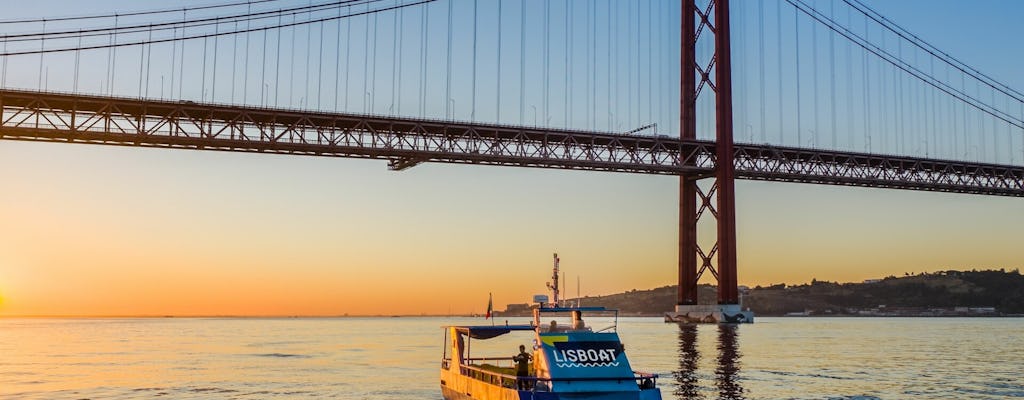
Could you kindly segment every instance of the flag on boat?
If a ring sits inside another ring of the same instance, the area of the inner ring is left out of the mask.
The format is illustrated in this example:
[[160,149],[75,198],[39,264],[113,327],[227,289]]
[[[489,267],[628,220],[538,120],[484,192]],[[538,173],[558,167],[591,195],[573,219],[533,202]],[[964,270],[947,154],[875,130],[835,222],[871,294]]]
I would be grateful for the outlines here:
[[485,315],[485,319],[488,319],[492,317],[493,305],[492,299],[492,295],[493,294],[489,293],[489,297],[486,314]]

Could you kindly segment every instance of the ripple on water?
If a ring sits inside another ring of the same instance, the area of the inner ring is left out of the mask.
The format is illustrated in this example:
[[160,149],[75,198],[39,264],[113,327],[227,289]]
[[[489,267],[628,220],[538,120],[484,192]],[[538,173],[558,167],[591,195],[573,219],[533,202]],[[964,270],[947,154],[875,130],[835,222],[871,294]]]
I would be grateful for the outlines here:
[[253,356],[257,357],[280,358],[313,358],[309,355],[300,354],[278,353],[261,353],[259,354],[250,354]]
[[[0,399],[152,399],[267,399],[322,398],[393,400],[439,400],[438,367],[443,342],[438,325],[479,323],[472,319],[391,318],[346,320],[344,324],[322,319],[261,320],[184,318],[169,320],[82,321],[71,319],[0,320],[0,343],[19,343],[4,349],[0,369]],[[724,331],[714,325],[682,328],[653,319],[621,317],[619,331],[635,368],[662,371],[660,385],[665,400],[740,399],[930,400],[940,398],[983,399],[1024,398],[1023,358],[1010,349],[1024,348],[1024,319],[912,319],[763,318],[758,323]],[[66,332],[75,331],[75,340],[69,342]],[[474,341],[473,355],[480,351]]]

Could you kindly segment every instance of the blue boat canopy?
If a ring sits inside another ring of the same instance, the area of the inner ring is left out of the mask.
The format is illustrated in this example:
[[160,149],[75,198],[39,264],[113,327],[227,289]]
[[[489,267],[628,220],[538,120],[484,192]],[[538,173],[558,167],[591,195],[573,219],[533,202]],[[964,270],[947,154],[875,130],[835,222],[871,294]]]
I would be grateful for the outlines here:
[[534,327],[531,325],[496,325],[494,326],[486,325],[480,326],[454,326],[455,330],[461,334],[466,335],[474,339],[488,339],[503,335],[513,331],[533,331]]

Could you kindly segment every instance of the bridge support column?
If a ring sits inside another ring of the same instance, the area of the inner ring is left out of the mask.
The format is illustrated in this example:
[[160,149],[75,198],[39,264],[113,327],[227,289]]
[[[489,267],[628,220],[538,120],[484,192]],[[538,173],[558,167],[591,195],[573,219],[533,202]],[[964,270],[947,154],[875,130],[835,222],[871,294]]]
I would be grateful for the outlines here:
[[[679,205],[678,301],[676,305],[698,305],[697,279],[697,233],[696,229],[697,215],[697,186],[695,177],[680,176]],[[695,28],[695,3],[691,0],[684,0],[682,4],[682,39],[681,64],[683,68],[681,83],[680,112],[681,120],[681,139],[696,139],[696,97],[684,95],[696,93],[696,78],[692,67],[695,63],[695,43],[693,39]]]
[[[736,274],[736,242],[733,144],[729,4],[728,0],[712,0],[713,15],[707,15],[695,5],[695,0],[682,0],[681,103],[681,139],[696,139],[696,102],[701,89],[706,85],[715,95],[716,144],[714,184],[705,194],[696,182],[703,177],[680,176],[679,237],[679,293],[676,309],[665,316],[667,322],[753,322],[753,313],[741,310]],[[697,221],[707,211],[717,219],[717,242],[707,253],[702,249],[697,240]],[[697,283],[706,270],[718,280],[717,305],[698,305]],[[709,63],[699,63],[696,58],[697,32],[706,27],[705,35],[713,34],[715,53]],[[701,269],[697,269],[698,257],[701,261]],[[698,208],[697,197],[702,201]],[[708,65],[706,71],[702,64]]]

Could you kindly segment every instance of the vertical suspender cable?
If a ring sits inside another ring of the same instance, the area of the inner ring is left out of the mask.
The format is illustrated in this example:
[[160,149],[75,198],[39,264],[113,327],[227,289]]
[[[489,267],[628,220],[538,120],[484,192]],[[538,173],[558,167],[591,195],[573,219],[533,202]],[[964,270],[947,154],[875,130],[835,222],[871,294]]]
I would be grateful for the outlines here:
[[40,40],[39,68],[37,90],[43,90],[43,76],[44,54],[44,50],[46,37],[45,34],[46,24],[46,20],[44,17],[42,20],[42,30],[43,34]]
[[[237,68],[237,61],[238,33],[231,36],[233,40],[232,51],[232,60],[231,73],[229,77],[231,78],[231,89],[230,102],[235,104],[235,92],[237,80],[236,76]],[[236,32],[238,29],[238,24],[236,20],[233,28]]]
[[571,88],[570,78],[571,40],[571,19],[570,15],[572,11],[572,0],[567,0],[565,7],[565,40],[564,63],[565,70],[564,89],[564,101],[565,127],[570,129],[571,125],[570,121],[571,115],[570,108],[571,96],[570,98]]
[[[116,46],[112,49],[111,56],[111,75],[109,80],[108,91],[108,95],[113,95],[114,91],[113,91],[115,76],[116,78],[116,62],[117,48]],[[115,29],[112,37],[113,39],[113,44],[116,44],[117,40],[117,30],[119,23],[119,18],[117,14],[115,14]]]
[[[618,109],[618,77],[618,62],[622,57],[618,56],[618,8],[620,8],[615,0],[608,0],[608,41],[610,45],[608,51],[608,73],[611,86],[608,90],[608,127],[608,132],[613,132],[617,129],[616,118],[622,114],[615,114]],[[614,18],[610,17],[612,13],[616,14]],[[614,6],[614,11],[611,10],[613,4]]]
[[215,96],[216,92],[217,70],[219,51],[219,43],[220,39],[219,34],[219,18],[215,24],[215,35],[213,39],[215,43],[214,46],[214,53],[212,75],[211,101],[216,101]]
[[472,47],[472,72],[471,95],[471,106],[470,121],[476,121],[476,97],[477,67],[477,43],[478,39],[477,37],[478,9],[477,2],[473,1],[473,20],[472,24],[473,28]]
[[[657,107],[655,118],[657,124],[654,133],[658,134],[658,126],[664,127],[664,124],[660,124],[664,121],[663,107],[666,102],[664,96],[664,88],[668,85],[664,84],[657,84],[657,89],[654,89],[655,82],[661,82],[663,75],[664,53],[663,51],[665,47],[663,39],[667,36],[663,34],[663,18],[668,12],[657,13],[653,5],[650,13],[657,23],[657,28],[653,31],[658,34],[650,33],[649,35],[652,40],[657,37],[657,46],[651,45],[652,50],[657,49],[657,56],[653,56],[651,61],[657,65],[657,73],[652,75],[656,76],[656,80],[652,79],[652,96],[652,102],[651,107]],[[658,2],[657,10],[664,6],[661,2]],[[656,57],[656,62],[653,58]]]
[[[625,130],[630,130],[639,126],[640,122],[639,90],[640,82],[640,62],[639,64],[640,52],[639,37],[641,28],[640,25],[640,2],[631,2],[628,4],[629,10],[629,24],[630,28],[627,37],[627,44],[629,55],[629,82],[628,86],[629,102],[628,106],[630,118]],[[632,120],[635,114],[637,120]]]
[[[937,98],[935,90],[929,90],[926,88],[927,91],[925,95],[928,100],[929,106],[929,112],[932,116],[931,125],[932,128],[928,131],[928,136],[932,139],[931,143],[934,149],[934,153],[939,154],[942,149],[939,147],[940,141],[938,122]],[[935,76],[934,65],[934,57],[930,57],[930,70],[931,76]],[[927,96],[929,92],[932,96]]]
[[[502,67],[502,55],[503,51],[502,46],[502,0],[497,0],[497,47],[496,98],[496,123],[501,123],[501,109]],[[546,3],[544,7],[548,7]],[[546,34],[544,38],[548,38]]]
[[452,100],[451,93],[452,63],[452,47],[453,19],[453,4],[454,0],[448,0],[448,7],[447,32],[447,39],[446,86],[445,99],[444,97],[445,107],[445,119],[454,119],[453,116],[454,110],[451,110],[451,104]]
[[[142,76],[144,66],[145,58],[145,50],[148,45],[138,47],[138,98],[142,98]],[[150,32],[150,38],[152,42],[153,36],[153,30],[151,27]]]
[[608,48],[607,54],[608,58],[606,65],[608,85],[608,111],[607,109],[608,122],[606,130],[611,131],[613,128],[613,119],[612,115],[614,108],[612,90],[613,88],[611,83],[612,77],[612,62],[613,56],[612,47],[612,5],[615,0],[607,0],[607,22],[605,26],[607,35],[606,36],[606,44]]
[[398,94],[397,91],[399,75],[398,48],[398,38],[400,35],[398,31],[399,27],[398,18],[399,11],[392,11],[393,20],[392,39],[392,79],[391,83],[392,89],[391,103],[389,107],[389,112],[394,113],[396,103]]
[[338,18],[336,21],[336,26],[337,44],[335,47],[335,65],[334,94],[334,105],[333,110],[338,111],[340,87],[339,89],[340,77],[340,59],[341,51],[340,46],[342,41],[341,28],[341,12],[342,8],[338,6],[337,13]]
[[[79,33],[78,38],[78,45],[75,51],[75,66],[73,82],[73,88],[72,92],[77,94],[78,88],[80,60],[82,37],[81,33]],[[5,70],[4,73],[6,73],[6,57],[4,57]],[[1,83],[0,87],[4,87]],[[2,113],[1,109],[0,113]],[[6,48],[6,41],[5,46]],[[173,69],[173,62],[172,67]]]
[[[350,66],[351,42],[352,44],[351,35],[351,19],[346,19],[346,34],[345,41],[346,45],[345,47],[346,51],[345,62],[345,75],[344,104],[343,110],[349,111],[349,105],[348,101],[350,88],[349,84],[350,80]],[[351,6],[346,6],[347,14],[351,14]]]
[[761,143],[766,141],[766,87],[765,71],[766,67],[765,50],[765,32],[764,23],[765,17],[764,4],[764,0],[758,0],[758,29],[759,51],[758,55],[759,73],[760,122]]
[[591,58],[591,41],[592,37],[591,33],[592,25],[591,15],[592,9],[592,2],[589,1],[584,3],[585,5],[585,15],[586,19],[585,23],[586,39],[585,43],[586,49],[585,55],[586,59],[587,72],[586,81],[586,127],[588,130],[592,129],[592,110],[593,98],[591,80],[593,65]]
[[[988,146],[983,147],[986,149],[986,153],[985,162],[998,163],[998,121],[995,119],[991,119],[992,123],[992,153],[990,159],[987,152]],[[995,91],[991,91],[992,96],[992,103],[994,108],[995,100]],[[979,99],[980,97],[980,88],[979,90]]]
[[[863,78],[862,86],[863,90],[863,104],[866,114],[866,118],[865,131],[867,135],[865,139],[866,140],[865,147],[868,153],[872,152],[871,134],[873,129],[872,110],[870,102],[871,94],[870,75],[870,71],[868,59],[868,52],[861,49],[863,70],[862,74]],[[865,17],[865,37],[869,37],[869,27],[867,19]]]
[[[108,93],[107,87],[103,86],[110,81],[111,69],[112,66],[111,57],[114,47],[114,41],[113,30],[108,35],[108,43],[111,47],[108,47],[107,62],[107,68],[106,73],[104,77],[104,82],[101,83],[101,92]],[[116,15],[115,13],[115,30],[116,28]]]
[[[369,97],[368,84],[370,72],[369,73],[370,47],[370,17],[367,13],[364,18],[365,22],[364,49],[364,55],[363,84],[362,91],[360,94],[363,104],[363,114],[369,114]],[[366,7],[367,11],[369,11],[369,3]]]
[[371,89],[369,93],[370,113],[374,112],[375,107],[376,86],[377,64],[378,61],[377,56],[378,45],[377,40],[379,28],[379,13],[374,13],[373,26],[373,34],[371,39],[373,52],[371,74],[372,72],[371,83]]
[[[323,63],[323,54],[324,34],[325,22],[316,23],[319,28],[320,36],[318,43],[319,46],[318,51],[318,57],[317,61],[318,73],[317,79],[314,83],[316,86],[316,92],[317,96],[316,101],[316,109],[321,110],[322,101]],[[307,101],[307,107],[312,107],[313,101]]]
[[636,55],[634,59],[636,63],[636,84],[635,88],[636,100],[636,123],[630,128],[634,129],[642,125],[641,118],[642,111],[641,110],[641,90],[642,86],[641,79],[641,68],[640,61],[642,45],[641,44],[641,11],[640,7],[641,3],[637,1],[636,6],[636,22],[634,34],[636,35]]
[[275,68],[275,76],[274,87],[275,91],[274,96],[274,105],[276,108],[279,104],[278,99],[279,94],[280,76],[281,48],[281,38],[284,28],[281,28],[283,15],[279,13],[278,16],[278,25],[276,39],[277,44],[276,45],[275,59],[276,63]]
[[654,119],[654,102],[652,96],[654,92],[653,87],[653,67],[654,63],[653,50],[652,19],[653,3],[648,3],[647,24],[647,43],[648,55],[645,61],[648,65],[647,88],[648,92],[647,96],[648,102],[647,106],[648,112],[648,119],[647,123],[652,123]]
[[[784,127],[783,123],[785,107],[784,108],[783,97],[785,85],[782,83],[783,69],[782,57],[780,56],[776,57],[777,61],[777,72],[779,75],[779,80],[777,97],[778,101],[779,113],[778,117],[779,121],[779,143],[780,145],[784,143]],[[776,15],[777,19],[776,28],[776,43],[777,47],[773,51],[781,53],[782,49],[782,5],[779,1],[776,5]]]
[[[966,160],[968,153],[969,145],[967,142],[967,130],[968,126],[966,110],[966,103],[959,101],[960,108],[959,113],[961,117],[962,129],[958,126],[957,142],[961,142],[963,145],[963,156]],[[966,91],[965,73],[961,70],[961,92]]]
[[[247,93],[248,91],[249,59],[251,32],[249,32],[251,25],[251,21],[247,19],[246,27],[245,46],[246,46],[244,55],[245,61],[243,64],[243,98],[241,103],[244,104],[248,103]],[[251,2],[247,7],[247,13],[251,13]]]
[[813,147],[817,147],[817,135],[820,133],[819,123],[819,105],[818,96],[819,92],[818,87],[818,44],[817,37],[818,25],[812,21],[811,25],[812,29],[812,50],[813,70],[812,68],[813,91],[812,102],[814,115],[813,116],[813,123],[814,129],[812,135],[809,139],[809,142],[813,143]]
[[521,63],[520,70],[520,116],[519,121],[520,125],[525,125],[525,76],[526,36],[526,0],[521,0],[521,11],[520,15],[521,25],[521,37],[520,48],[521,52],[520,63]]
[[269,93],[265,93],[266,91],[265,87],[266,83],[266,61],[267,49],[268,39],[267,41],[268,31],[266,30],[263,31],[262,50],[261,55],[262,59],[261,64],[261,72],[260,79],[258,87],[260,94],[260,106],[266,106],[266,97],[269,96]]
[[[170,78],[170,91],[169,89],[170,98],[174,98],[175,71],[177,64],[177,29],[176,25],[173,29],[172,36],[175,40],[172,41],[172,58],[170,66],[171,67]],[[81,36],[79,42],[79,48],[81,45]],[[161,88],[162,93],[163,88]]]
[[[8,60],[9,56],[3,56],[2,67],[2,72],[0,72],[0,88],[6,88],[6,77]],[[7,41],[3,41],[3,50],[6,55],[7,49]],[[79,36],[79,49],[81,46],[81,33]],[[80,50],[76,50],[76,58],[77,60],[77,55]],[[76,68],[76,84],[77,82],[77,66]],[[1,109],[0,113],[2,113]]]
[[[919,144],[926,156],[929,154],[928,149],[929,144],[928,139],[929,122],[926,117],[928,106],[928,100],[925,91],[925,85],[920,82],[914,82],[919,89],[914,91],[915,95],[914,103],[916,104],[918,113],[917,118],[920,122],[916,124],[912,124],[912,128],[918,133],[918,142],[924,142]],[[920,69],[920,63],[918,59],[919,51],[914,49],[914,60],[915,68]],[[919,152],[917,155],[920,156]]]
[[[186,28],[185,23],[187,20],[187,9],[183,9],[182,30],[182,37],[181,56],[179,60],[179,64],[178,93],[178,97],[184,98],[183,88],[184,76],[184,68],[185,48],[188,41],[183,39],[187,37],[186,32]],[[173,73],[172,78],[173,80]]]
[[[884,136],[880,138],[882,145],[880,149],[881,152],[895,152],[894,147],[890,149],[890,138],[895,136],[895,129],[890,129],[890,109],[895,106],[889,102],[895,97],[895,92],[890,97],[890,89],[894,91],[893,87],[894,83],[888,82],[888,75],[882,62],[877,62],[878,66],[879,86],[879,108],[881,119],[879,126],[879,133]],[[885,48],[885,33],[883,30],[880,35],[881,37],[882,48]]]
[[208,44],[209,37],[204,37],[203,53],[202,72],[201,90],[200,91],[201,95],[200,99],[205,102],[206,86],[205,88],[207,68]]
[[801,101],[801,83],[800,52],[801,48],[799,30],[799,10],[794,7],[794,37],[796,41],[795,52],[795,68],[796,98],[797,139],[796,144],[797,147],[802,146],[802,138]]
[[[846,74],[846,91],[847,95],[846,104],[846,115],[847,125],[851,129],[847,132],[848,140],[848,149],[852,150],[856,149],[855,138],[853,132],[853,103],[854,99],[853,90],[853,72],[852,43],[849,41],[844,41],[846,45],[846,55],[844,64],[847,69]],[[849,30],[853,31],[852,20],[852,15],[848,7],[847,9],[847,18],[846,25]],[[868,132],[865,128],[863,132]]]
[[293,99],[294,93],[294,87],[295,73],[294,68],[296,56],[295,55],[297,48],[296,42],[298,25],[296,25],[297,17],[297,13],[293,13],[292,16],[293,17],[291,31],[291,45],[289,48],[289,69],[288,73],[289,77],[288,89],[288,100],[287,107],[294,107]]
[[[831,125],[832,135],[832,141],[831,145],[834,151],[838,149],[837,138],[838,140],[837,131],[836,98],[836,74],[835,43],[835,30],[829,30],[830,76],[830,102],[832,126]],[[834,20],[834,2],[830,2],[830,19]]]
[[[311,62],[311,55],[312,31],[313,25],[307,24],[305,27],[307,32],[306,49],[305,79],[304,88],[305,92],[304,101],[300,100],[300,105],[304,104],[304,108],[308,108],[311,107],[312,101],[310,100],[309,85],[311,70],[312,69]],[[312,10],[307,10],[307,20],[312,20],[311,16]],[[310,0],[310,5],[313,3]]]
[[550,50],[551,45],[550,30],[550,2],[543,3],[544,9],[544,25],[543,60],[544,64],[543,75],[543,91],[544,126],[548,128],[550,117]]
[[627,101],[626,107],[627,111],[627,120],[626,118],[627,129],[632,126],[632,110],[633,106],[632,93],[632,67],[634,58],[632,54],[633,48],[631,47],[633,27],[632,26],[632,2],[628,2],[626,5],[628,11],[627,14],[627,33],[626,37],[627,49],[627,77],[626,81]]
[[427,40],[429,32],[429,14],[430,6],[425,4],[421,16],[422,19],[421,24],[421,38],[420,53],[421,63],[419,84],[420,92],[420,99],[419,103],[420,109],[420,116],[425,118],[426,104],[426,76],[427,72],[426,53]]
[[[943,105],[948,107],[944,107],[943,114],[945,114],[949,120],[947,126],[951,128],[946,133],[949,146],[946,150],[944,156],[953,159],[956,155],[956,145],[957,117],[955,110],[955,106],[954,99],[944,97],[946,100]],[[944,68],[945,72],[945,81],[950,83],[950,69],[948,66]]]
[[[149,98],[149,82],[151,71],[151,61],[152,47],[152,43],[151,43],[147,44],[146,67],[146,75],[145,94],[144,92],[145,98]],[[148,34],[148,41],[152,42],[152,27],[150,26]]]
[[[982,160],[982,156],[985,152],[985,138],[987,134],[987,125],[983,116],[975,111],[974,113],[978,122],[980,134],[975,137],[975,142],[974,146],[977,148],[976,152],[976,161],[980,162]],[[975,93],[977,97],[980,97],[980,83],[978,80],[974,80],[975,84]]]
[[[904,108],[904,87],[904,77],[900,75],[898,69],[893,68],[893,77],[894,81],[898,79],[898,85],[894,85],[894,87],[897,91],[897,114],[894,118],[894,123],[897,124],[897,141],[896,145],[897,149],[897,154],[904,154],[906,151],[904,143],[906,139],[904,133],[904,123],[905,119],[901,117],[905,115]],[[902,61],[902,42],[898,40],[897,41],[898,54],[897,59]]]
[[397,84],[398,88],[397,93],[397,114],[401,116],[402,80],[402,73],[404,69],[402,61],[404,50],[403,52],[404,30],[405,23],[404,14],[404,7],[398,10],[399,15],[398,30],[397,59],[396,63],[397,67]]

